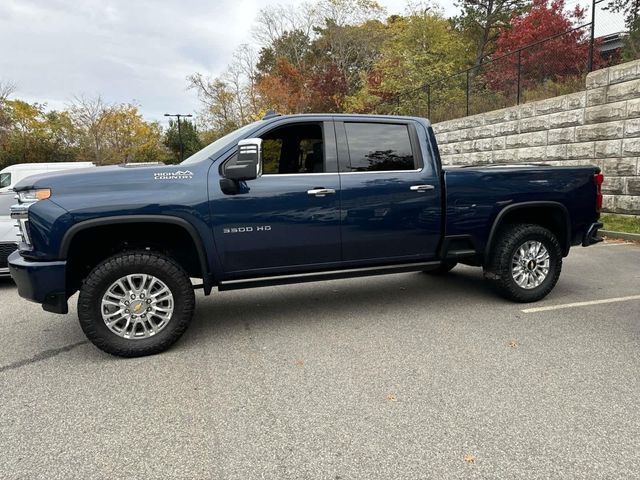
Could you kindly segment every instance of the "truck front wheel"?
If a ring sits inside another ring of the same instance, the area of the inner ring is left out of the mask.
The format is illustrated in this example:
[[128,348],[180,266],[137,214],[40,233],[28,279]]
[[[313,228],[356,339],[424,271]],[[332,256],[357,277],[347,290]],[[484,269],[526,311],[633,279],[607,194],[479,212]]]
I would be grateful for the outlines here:
[[562,253],[560,245],[555,235],[547,229],[541,226],[533,224],[516,224],[506,226],[501,230],[491,254],[489,265],[485,269],[485,276],[501,296],[517,302],[534,302],[543,298],[553,289],[557,282],[562,268]]
[[150,252],[132,252],[117,255],[107,259],[93,269],[84,281],[80,291],[78,303],[78,314],[81,327],[90,341],[104,352],[125,357],[138,357],[162,352],[176,342],[188,327],[194,311],[195,299],[191,281],[183,269],[169,257]]

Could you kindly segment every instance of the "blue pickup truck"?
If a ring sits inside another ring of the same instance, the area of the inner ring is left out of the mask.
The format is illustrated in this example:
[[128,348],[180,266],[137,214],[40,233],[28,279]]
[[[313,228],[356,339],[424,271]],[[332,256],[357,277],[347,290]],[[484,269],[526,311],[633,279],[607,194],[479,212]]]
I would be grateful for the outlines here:
[[194,311],[194,289],[223,290],[410,271],[445,274],[460,263],[484,268],[486,278],[502,296],[518,302],[534,302],[548,295],[558,280],[563,260],[571,246],[596,243],[603,177],[597,167],[556,167],[541,165],[492,165],[473,167],[442,168],[433,129],[427,119],[408,117],[316,114],[283,116],[273,114],[222,137],[179,165],[124,165],[30,177],[16,186],[19,202],[11,211],[21,230],[21,248],[9,257],[10,272],[22,297],[40,303],[47,312],[68,313],[68,298],[79,290],[78,315],[83,332],[100,349],[119,356],[141,356],[164,351],[186,330]]

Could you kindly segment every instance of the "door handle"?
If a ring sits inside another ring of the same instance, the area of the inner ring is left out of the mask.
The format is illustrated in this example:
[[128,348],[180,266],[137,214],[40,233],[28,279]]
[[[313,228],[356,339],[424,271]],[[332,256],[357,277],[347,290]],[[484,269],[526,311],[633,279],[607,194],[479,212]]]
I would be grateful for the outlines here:
[[426,192],[435,189],[434,185],[426,184],[422,185],[416,185],[410,186],[410,190],[412,191],[421,192]]
[[335,194],[336,190],[335,189],[327,188],[315,188],[307,191],[307,194],[316,196],[317,197],[323,197],[329,194]]

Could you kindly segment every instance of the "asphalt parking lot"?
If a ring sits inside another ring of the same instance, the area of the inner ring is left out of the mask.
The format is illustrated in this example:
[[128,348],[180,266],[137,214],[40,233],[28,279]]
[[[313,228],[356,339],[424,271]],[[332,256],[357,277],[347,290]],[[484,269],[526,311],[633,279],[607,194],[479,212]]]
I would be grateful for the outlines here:
[[[20,299],[10,281],[0,283],[0,479],[139,478],[210,478],[214,479],[509,478],[640,478],[638,459],[640,427],[640,245],[601,244],[587,249],[575,248],[566,260],[559,284],[549,297],[534,305],[513,304],[495,297],[483,282],[480,269],[459,266],[445,279],[416,273],[219,293],[200,300],[193,324],[181,341],[166,354],[139,359],[117,359],[101,352],[86,342],[75,317],[75,303],[70,316],[56,316]],[[614,299],[621,301],[570,306],[575,303]],[[562,306],[547,310],[523,310]]]

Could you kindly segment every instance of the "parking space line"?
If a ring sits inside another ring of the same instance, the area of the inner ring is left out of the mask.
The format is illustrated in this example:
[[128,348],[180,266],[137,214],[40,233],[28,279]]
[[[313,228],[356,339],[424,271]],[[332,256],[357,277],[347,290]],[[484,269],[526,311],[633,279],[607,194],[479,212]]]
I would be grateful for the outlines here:
[[633,295],[635,296],[618,297],[606,299],[589,301],[572,303],[540,307],[531,308],[522,310],[523,313],[533,313],[547,311],[570,308],[579,307],[602,304],[612,303],[636,300],[640,300],[640,295]]
[[610,242],[612,243],[604,242],[606,243],[602,243],[598,246],[613,246],[628,245],[632,245],[635,243],[631,242],[620,243],[614,242]]

